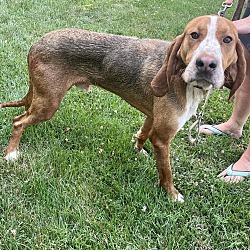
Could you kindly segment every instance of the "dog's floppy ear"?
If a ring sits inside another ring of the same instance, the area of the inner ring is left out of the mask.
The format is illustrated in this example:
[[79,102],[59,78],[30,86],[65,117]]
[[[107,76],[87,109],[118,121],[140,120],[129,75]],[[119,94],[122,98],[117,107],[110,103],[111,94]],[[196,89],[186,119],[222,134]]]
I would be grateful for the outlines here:
[[244,54],[244,50],[243,46],[240,41],[238,41],[236,46],[236,50],[238,58],[236,63],[228,67],[225,72],[225,81],[224,86],[230,89],[231,90],[229,96],[228,102],[230,102],[233,100],[235,93],[240,86],[244,80],[246,72],[246,62]]
[[165,95],[167,91],[168,84],[170,83],[172,75],[174,75],[178,73],[180,69],[183,62],[182,61],[177,55],[183,40],[184,36],[185,35],[181,35],[177,37],[176,37],[169,47],[168,47],[165,59],[163,64],[151,83],[151,90],[154,96],[161,97]]

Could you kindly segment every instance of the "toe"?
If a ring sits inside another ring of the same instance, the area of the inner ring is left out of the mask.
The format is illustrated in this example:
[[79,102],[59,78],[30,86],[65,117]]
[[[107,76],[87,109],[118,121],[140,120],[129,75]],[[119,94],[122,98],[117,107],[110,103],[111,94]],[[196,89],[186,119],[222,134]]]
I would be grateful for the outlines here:
[[213,133],[211,130],[207,129],[207,125],[203,125],[199,127],[201,128],[199,130],[201,134],[210,135],[214,134]]
[[236,184],[244,180],[246,178],[239,176],[226,176],[223,178],[225,182],[232,184]]
[[227,174],[227,169],[226,169],[218,175],[217,174],[217,178],[224,178]]

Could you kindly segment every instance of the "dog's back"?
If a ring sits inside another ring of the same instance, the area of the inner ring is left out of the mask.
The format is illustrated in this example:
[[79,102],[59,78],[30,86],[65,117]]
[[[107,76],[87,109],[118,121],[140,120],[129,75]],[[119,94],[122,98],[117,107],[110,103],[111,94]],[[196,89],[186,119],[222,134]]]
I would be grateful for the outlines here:
[[[28,58],[30,75],[36,71],[36,66],[53,68],[54,72],[58,74],[65,74],[66,71],[65,81],[60,83],[65,85],[69,88],[74,85],[87,89],[89,85],[97,85],[118,95],[143,112],[147,114],[147,110],[152,110],[152,105],[153,97],[150,90],[150,83],[157,72],[163,63],[167,48],[169,43],[164,41],[152,39],[143,39],[98,33],[94,32],[77,29],[65,29],[48,33],[32,46]],[[141,103],[139,108],[137,103]]]

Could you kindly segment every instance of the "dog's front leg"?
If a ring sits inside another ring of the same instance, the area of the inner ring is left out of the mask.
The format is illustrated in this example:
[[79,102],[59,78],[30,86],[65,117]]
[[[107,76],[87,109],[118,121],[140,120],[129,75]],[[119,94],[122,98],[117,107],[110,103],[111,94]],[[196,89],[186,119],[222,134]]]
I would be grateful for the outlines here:
[[142,126],[135,136],[137,140],[135,147],[135,149],[136,151],[141,153],[147,156],[148,156],[148,154],[143,148],[144,144],[148,138],[153,125],[153,119],[151,117],[147,117]]
[[168,134],[168,130],[166,130],[164,134],[163,134],[158,131],[153,130],[150,136],[150,140],[153,146],[154,150],[157,167],[158,171],[159,179],[161,185],[168,194],[170,194],[171,198],[175,201],[184,202],[184,198],[174,186],[173,183],[172,172],[170,162],[170,143],[173,137]]

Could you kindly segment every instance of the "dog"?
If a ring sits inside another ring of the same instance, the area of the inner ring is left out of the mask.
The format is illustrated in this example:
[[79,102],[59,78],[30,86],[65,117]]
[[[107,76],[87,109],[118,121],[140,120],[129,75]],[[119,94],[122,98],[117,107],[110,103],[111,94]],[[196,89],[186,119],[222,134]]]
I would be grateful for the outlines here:
[[153,39],[144,39],[99,33],[77,29],[64,29],[51,32],[45,35],[31,47],[28,56],[28,66],[30,81],[28,93],[22,100],[14,102],[8,102],[1,104],[0,108],[25,106],[25,112],[13,119],[13,129],[5,158],[7,161],[14,160],[18,157],[18,148],[22,133],[26,127],[51,119],[58,109],[65,94],[73,85],[88,91],[91,85],[98,86],[116,94],[146,115],[146,120],[136,135],[137,140],[135,148],[138,152],[142,151],[145,141],[149,138],[153,146],[160,184],[173,200],[183,202],[184,198],[173,185],[172,172],[170,164],[170,144],[175,135],[190,117],[195,114],[199,103],[210,88],[221,88],[225,85],[231,88],[229,99],[231,100],[244,79],[246,68],[243,48],[238,38],[238,34],[232,22],[222,17],[210,15],[198,17],[188,23],[183,33],[170,42]]

